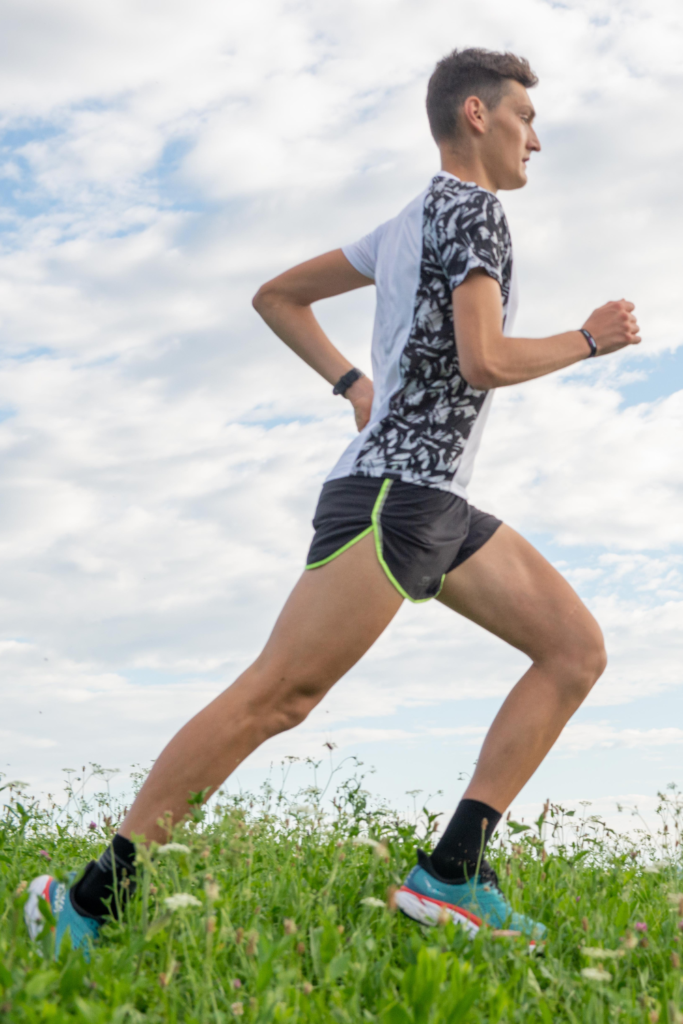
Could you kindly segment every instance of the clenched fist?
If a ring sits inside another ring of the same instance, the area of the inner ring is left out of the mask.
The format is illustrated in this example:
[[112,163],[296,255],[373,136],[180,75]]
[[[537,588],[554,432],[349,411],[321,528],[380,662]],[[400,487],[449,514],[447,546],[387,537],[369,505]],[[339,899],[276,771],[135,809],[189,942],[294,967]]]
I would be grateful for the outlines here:
[[593,337],[596,343],[598,356],[609,354],[629,345],[639,344],[641,340],[638,323],[633,313],[635,308],[634,304],[623,299],[618,301],[611,301],[600,307],[592,313],[583,326]]

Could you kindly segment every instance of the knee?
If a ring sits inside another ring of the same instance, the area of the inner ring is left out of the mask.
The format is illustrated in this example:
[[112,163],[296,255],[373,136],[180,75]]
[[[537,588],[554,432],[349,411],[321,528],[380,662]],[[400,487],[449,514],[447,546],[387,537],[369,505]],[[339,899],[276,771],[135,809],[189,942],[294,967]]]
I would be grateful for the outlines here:
[[261,678],[250,695],[250,714],[265,738],[271,737],[294,728],[303,722],[325,693],[311,680],[297,677],[293,679],[284,672],[273,672],[270,668],[259,674]]
[[267,710],[266,717],[267,730],[270,737],[285,731],[291,730],[299,725],[306,719],[315,704],[304,694],[295,690],[282,697]]
[[571,638],[571,642],[559,655],[560,668],[559,675],[564,693],[571,702],[577,705],[584,701],[604,671],[607,665],[607,656],[601,629],[593,622],[591,627],[580,631]]

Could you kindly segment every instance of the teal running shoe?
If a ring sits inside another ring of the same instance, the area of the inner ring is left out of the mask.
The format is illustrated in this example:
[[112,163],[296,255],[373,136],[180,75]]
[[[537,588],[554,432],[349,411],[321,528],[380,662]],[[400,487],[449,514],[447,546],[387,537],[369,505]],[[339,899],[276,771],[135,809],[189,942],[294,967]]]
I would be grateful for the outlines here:
[[446,914],[455,922],[462,925],[473,937],[484,924],[499,930],[507,930],[528,936],[532,947],[545,938],[547,930],[544,925],[514,911],[500,889],[495,871],[483,860],[478,876],[461,884],[455,884],[439,879],[434,872],[428,854],[418,849],[418,865],[411,871],[406,880],[395,895],[396,904],[405,915],[422,924],[431,925],[442,923]]
[[91,944],[98,938],[101,921],[76,909],[71,894],[71,885],[76,875],[74,871],[69,877],[68,883],[60,882],[48,875],[39,876],[32,881],[28,888],[28,899],[24,908],[24,917],[31,939],[36,940],[44,929],[45,921],[40,909],[40,898],[45,900],[56,922],[53,928],[55,937],[54,954],[58,957],[62,941],[68,930],[72,948],[82,950],[86,960],[90,959]]

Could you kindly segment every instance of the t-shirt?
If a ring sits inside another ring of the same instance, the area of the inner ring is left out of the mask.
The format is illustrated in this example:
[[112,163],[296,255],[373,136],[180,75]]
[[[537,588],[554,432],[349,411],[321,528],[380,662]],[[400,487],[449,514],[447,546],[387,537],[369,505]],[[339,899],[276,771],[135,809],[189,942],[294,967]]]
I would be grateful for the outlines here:
[[452,293],[474,268],[480,268],[500,283],[505,331],[509,333],[516,303],[510,233],[502,206],[494,194],[443,171],[434,177],[427,189],[396,216],[359,241],[343,247],[345,256],[358,271],[376,282],[376,311],[372,343],[374,399],[369,423],[350,444],[327,479],[349,476],[387,477],[448,491],[464,497],[493,393],[472,388],[461,376],[453,320]]

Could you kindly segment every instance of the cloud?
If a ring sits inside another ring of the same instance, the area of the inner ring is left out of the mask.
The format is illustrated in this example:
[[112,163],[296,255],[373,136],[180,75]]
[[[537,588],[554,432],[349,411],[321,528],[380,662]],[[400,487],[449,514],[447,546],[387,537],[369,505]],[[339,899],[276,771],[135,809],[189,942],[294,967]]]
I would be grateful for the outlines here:
[[[192,14],[177,0],[165,4],[30,0],[5,6],[0,51],[0,339],[0,546],[4,762],[45,787],[72,758],[122,765],[151,759],[172,731],[239,673],[255,656],[304,561],[318,487],[353,432],[347,409],[263,327],[249,305],[256,286],[284,267],[360,235],[393,214],[422,188],[437,164],[423,109],[425,81],[436,59],[450,46],[476,44],[525,52],[542,77],[535,98],[544,151],[533,163],[531,187],[505,196],[524,290],[519,330],[539,334],[580,324],[594,305],[623,293],[636,298],[644,329],[643,349],[498,394],[475,477],[472,498],[536,540],[588,600],[607,632],[612,662],[591,703],[612,708],[681,686],[681,391],[674,379],[660,398],[625,403],[625,387],[646,387],[657,353],[680,348],[678,306],[681,137],[669,129],[680,109],[680,11],[672,3],[572,3],[488,0],[463,8],[438,0],[333,1],[322,9],[267,0],[235,7],[210,0]],[[416,730],[386,719],[433,706],[466,747],[477,742],[483,727],[467,702],[500,700],[527,662],[521,655],[439,607],[405,608],[370,655],[340,684],[300,732],[282,737],[253,760],[264,764],[278,752],[311,751],[331,733],[342,748],[410,743]],[[349,358],[367,367],[373,293],[369,290],[321,305],[320,320]],[[609,722],[581,735],[618,746],[632,727]]]

